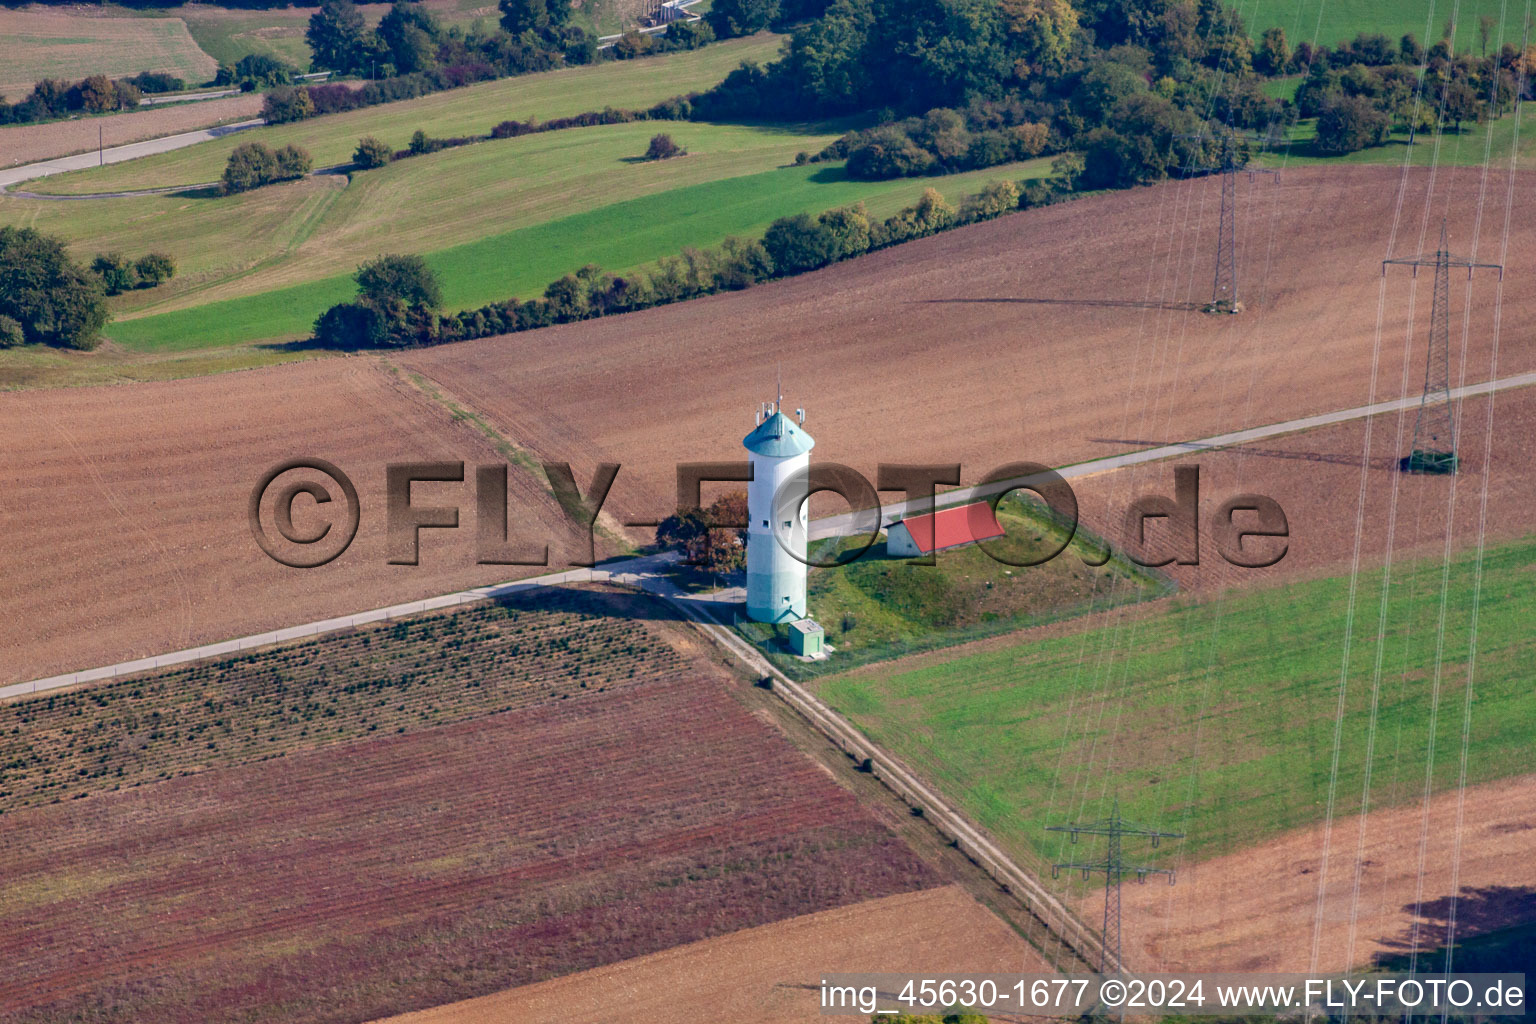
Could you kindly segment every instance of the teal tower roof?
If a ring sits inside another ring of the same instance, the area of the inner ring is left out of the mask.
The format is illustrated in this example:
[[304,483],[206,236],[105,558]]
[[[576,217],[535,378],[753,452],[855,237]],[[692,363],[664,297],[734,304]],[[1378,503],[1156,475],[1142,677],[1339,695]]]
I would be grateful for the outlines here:
[[743,444],[752,453],[767,457],[787,458],[804,454],[814,447],[814,440],[805,430],[780,412],[776,412],[760,424],[744,439]]

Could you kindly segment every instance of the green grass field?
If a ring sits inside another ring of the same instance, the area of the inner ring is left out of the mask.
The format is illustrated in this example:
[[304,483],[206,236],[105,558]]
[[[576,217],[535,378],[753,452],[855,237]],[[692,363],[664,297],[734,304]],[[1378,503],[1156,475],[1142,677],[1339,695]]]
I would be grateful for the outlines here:
[[[800,677],[958,643],[1079,614],[1087,609],[1163,595],[1172,587],[1165,579],[1120,558],[1098,568],[1086,564],[1101,548],[1101,542],[1080,528],[1064,554],[1036,566],[1009,566],[976,545],[939,553],[931,567],[888,556],[882,540],[849,565],[812,569],[808,585],[809,615],[825,627],[827,642],[838,648],[836,659],[809,665],[786,656],[778,659],[781,669]],[[1038,506],[1009,495],[998,506],[997,515],[1006,535],[988,545],[993,552],[1017,562],[1043,557],[1064,540],[1065,530],[1041,514]],[[812,557],[829,560],[834,550],[855,551],[859,544],[846,541],[821,541]]]
[[[1362,32],[1384,34],[1394,41],[1411,32],[1423,43],[1439,40],[1451,15],[1451,4],[1429,0],[1239,0],[1234,4],[1255,40],[1266,28],[1281,26],[1292,46],[1302,39],[1331,47]],[[1478,17],[1487,14],[1495,19],[1490,50],[1496,49],[1500,39],[1497,21],[1501,12],[1498,0],[1464,0],[1459,6],[1455,37],[1458,51],[1480,52]],[[1507,13],[1502,41],[1520,44],[1523,8],[1511,4]]]
[[[1320,819],[1328,798],[1349,579],[1333,578],[1203,600],[1179,599],[1141,620],[950,656],[925,655],[919,668],[897,662],[815,682],[819,694],[958,803],[1016,854],[1037,863],[1063,852],[1047,825],[1104,815],[1115,795],[1127,817],[1189,834],[1177,847],[1137,852],[1153,858],[1215,855]],[[1425,780],[1442,565],[1437,561],[1396,566],[1377,647],[1382,572],[1361,574],[1339,762],[1336,815],[1358,813],[1363,785],[1375,658],[1382,657],[1370,794],[1372,808],[1417,800]],[[1468,767],[1470,783],[1536,770],[1536,690],[1531,686],[1529,610],[1536,598],[1536,539],[1488,550],[1482,587],[1474,710]],[[1436,790],[1455,787],[1459,766],[1474,559],[1469,552],[1452,561],[1433,773]]]
[[[941,178],[866,182],[848,180],[837,166],[790,167],[683,186],[498,233],[466,244],[424,253],[443,283],[446,308],[456,310],[512,297],[536,297],[549,282],[592,261],[618,273],[632,271],[689,246],[708,247],[730,236],[761,233],[776,217],[865,201],[873,215],[887,216],[916,201],[923,187],[932,183],[955,202],[993,180],[1047,175],[1050,161],[1041,160]],[[355,291],[349,272],[252,295],[112,323],[105,332],[115,341],[135,351],[168,352],[263,341],[281,341],[306,336],[316,316],[329,305],[350,298]]]
[[373,134],[398,149],[405,148],[414,130],[421,129],[434,137],[485,134],[500,120],[567,116],[607,106],[644,108],[671,96],[707,89],[722,79],[742,61],[769,59],[778,51],[779,37],[766,34],[709,46],[696,51],[508,78],[403,101],[281,125],[263,127],[156,156],[41,179],[27,187],[34,191],[63,194],[146,189],[217,181],[233,148],[256,140],[275,147],[292,143],[308,150],[319,168],[349,162],[359,137]]
[[[1406,132],[1394,132],[1385,145],[1369,148],[1341,156],[1320,156],[1312,151],[1311,144],[1315,137],[1316,121],[1311,119],[1300,121],[1288,131],[1286,144],[1272,148],[1255,161],[1262,166],[1348,164],[1377,164],[1402,165],[1406,155],[1411,166],[1481,166],[1486,160],[1497,168],[1507,166],[1515,139],[1516,118],[1513,113],[1482,123],[1465,122],[1459,133],[1449,126],[1441,136],[1437,147],[1433,134],[1421,133],[1410,149]],[[1522,163],[1536,151],[1536,132],[1523,116],[1519,131],[1518,157]]]

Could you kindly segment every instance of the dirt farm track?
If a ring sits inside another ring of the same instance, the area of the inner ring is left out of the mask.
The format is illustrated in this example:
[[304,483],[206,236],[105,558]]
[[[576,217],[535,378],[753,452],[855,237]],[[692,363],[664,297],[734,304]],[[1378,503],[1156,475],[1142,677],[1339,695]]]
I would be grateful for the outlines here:
[[[1191,310],[1207,297],[1220,182],[1201,179],[1097,197],[961,229],[771,286],[611,319],[391,356],[336,359],[161,384],[0,394],[0,429],[8,439],[0,511],[0,595],[10,612],[0,630],[0,683],[96,665],[513,577],[513,569],[475,566],[468,485],[425,485],[418,500],[459,499],[466,530],[426,537],[420,567],[385,564],[382,465],[403,459],[496,460],[494,446],[442,403],[472,409],[511,442],[540,458],[570,461],[584,487],[598,461],[623,464],[605,509],[621,518],[658,519],[672,504],[676,461],[741,458],[740,440],[782,366],[787,403],[807,407],[818,459],[848,463],[873,477],[877,462],[962,462],[966,480],[1021,458],[1055,465],[1398,397],[1419,386],[1430,286],[1420,277],[1412,338],[1406,336],[1412,279],[1406,271],[1387,277],[1377,387],[1370,391],[1382,273],[1399,201],[1398,169],[1343,167],[1287,171],[1279,184],[1240,183],[1244,315],[1216,319]],[[362,532],[346,555],[320,570],[287,570],[264,559],[249,536],[244,505],[254,481],[273,463],[302,454],[331,460],[355,478],[363,498]],[[1493,172],[1480,237],[1473,239],[1478,172],[1444,169],[1434,184],[1420,171],[1406,178],[1393,255],[1433,245],[1445,215],[1455,250],[1498,259],[1506,180]],[[1507,256],[1499,376],[1535,369],[1536,290],[1525,270],[1536,256],[1536,224],[1516,218]],[[563,540],[557,509],[534,477],[514,472],[514,520],[530,533]],[[1474,281],[1466,380],[1489,378],[1493,276]],[[1536,176],[1514,181],[1515,208],[1530,208]],[[412,372],[427,379],[437,399],[409,381]]]

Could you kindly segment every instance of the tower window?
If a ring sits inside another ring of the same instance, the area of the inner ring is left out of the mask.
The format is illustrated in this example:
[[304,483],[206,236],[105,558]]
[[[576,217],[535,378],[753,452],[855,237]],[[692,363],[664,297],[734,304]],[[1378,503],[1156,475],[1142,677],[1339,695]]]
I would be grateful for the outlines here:
[[762,523],[763,528],[769,528],[769,520],[763,520]]
[[791,529],[792,525],[791,521],[784,521],[783,526],[784,529]]

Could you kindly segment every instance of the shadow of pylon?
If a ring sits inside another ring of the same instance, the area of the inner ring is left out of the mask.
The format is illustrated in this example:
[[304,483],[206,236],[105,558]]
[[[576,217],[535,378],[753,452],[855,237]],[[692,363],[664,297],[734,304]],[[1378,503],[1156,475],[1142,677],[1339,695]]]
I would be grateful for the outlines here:
[[925,299],[916,301],[926,304],[962,304],[966,303],[987,304],[1024,304],[1122,308],[1155,309],[1192,312],[1203,308],[1199,302],[1167,302],[1136,300],[1044,298],[1018,297],[980,297],[976,298]]

